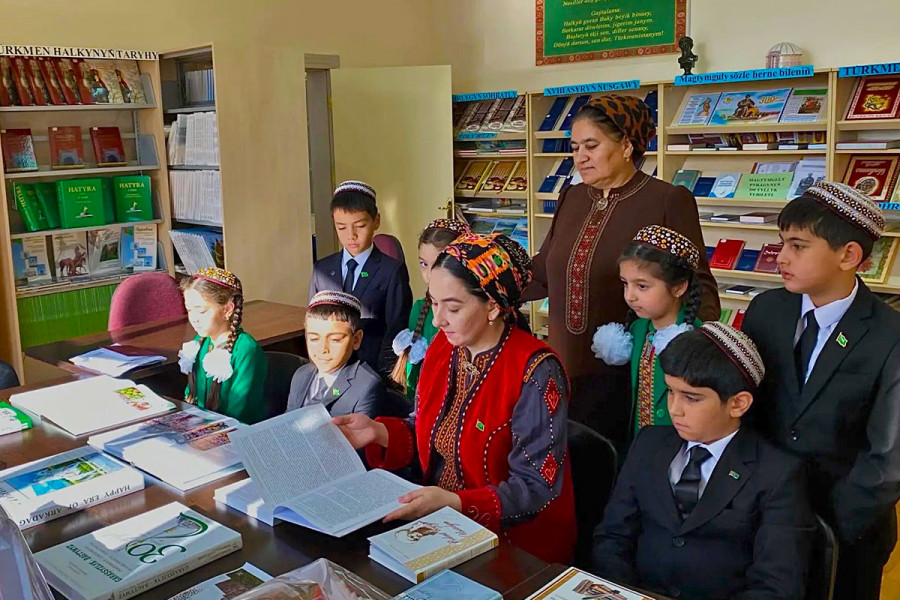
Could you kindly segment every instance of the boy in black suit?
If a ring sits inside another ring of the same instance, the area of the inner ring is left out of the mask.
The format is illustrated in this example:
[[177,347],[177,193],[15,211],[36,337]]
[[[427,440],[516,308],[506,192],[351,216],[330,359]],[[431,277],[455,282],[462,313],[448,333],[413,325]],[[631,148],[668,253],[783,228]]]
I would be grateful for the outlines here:
[[749,304],[742,329],[757,343],[768,369],[761,391],[766,404],[753,414],[763,432],[783,448],[810,461],[811,495],[815,509],[834,527],[840,544],[835,599],[878,600],[883,567],[896,541],[895,505],[900,497],[900,315],[875,296],[856,274],[861,263],[865,263],[885,225],[884,216],[868,196],[844,184],[819,182],[782,209],[778,223],[784,245],[778,260],[785,288],[762,293]]
[[308,353],[311,362],[299,368],[292,378],[286,412],[318,403],[322,403],[333,417],[358,412],[373,418],[385,415],[385,387],[380,377],[368,366],[352,355],[359,347],[364,335],[360,327],[360,303],[354,296],[340,292],[318,292],[307,307],[305,333]]
[[764,373],[762,362],[751,340],[727,325],[710,321],[698,329],[675,337],[659,355],[669,392],[668,407],[674,426],[653,426],[642,429],[631,446],[600,525],[595,532],[593,557],[597,574],[623,584],[630,584],[669,596],[697,600],[796,600],[804,596],[814,521],[807,500],[802,462],[779,450],[741,424],[741,418],[754,401],[753,395]]
[[390,346],[396,334],[406,327],[412,304],[412,295],[407,268],[403,263],[381,253],[372,241],[380,222],[374,189],[361,181],[346,181],[336,188],[331,205],[332,218],[343,250],[319,260],[314,266],[309,293],[310,300],[319,291],[327,290],[348,292],[358,298],[362,307],[362,328],[364,335],[359,351],[359,358],[385,377],[389,374],[396,359]]

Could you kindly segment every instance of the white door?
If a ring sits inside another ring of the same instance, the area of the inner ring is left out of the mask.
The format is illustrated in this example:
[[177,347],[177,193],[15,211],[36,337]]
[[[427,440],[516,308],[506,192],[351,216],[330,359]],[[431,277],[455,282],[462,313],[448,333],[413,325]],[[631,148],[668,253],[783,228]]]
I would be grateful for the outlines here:
[[446,216],[448,205],[453,194],[451,75],[449,66],[336,69],[331,71],[332,115],[334,137],[335,181],[362,180],[375,187],[381,220],[380,232],[396,236],[402,243],[415,297],[423,296],[425,286],[418,275],[417,236],[429,221]]

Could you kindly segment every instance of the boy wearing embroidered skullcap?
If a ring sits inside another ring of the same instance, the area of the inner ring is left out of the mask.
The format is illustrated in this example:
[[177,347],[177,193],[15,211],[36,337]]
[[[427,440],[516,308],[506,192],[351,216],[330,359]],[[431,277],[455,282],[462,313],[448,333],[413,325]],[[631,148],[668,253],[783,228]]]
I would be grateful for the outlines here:
[[677,335],[703,324],[697,317],[701,300],[700,278],[696,275],[700,265],[700,252],[688,238],[671,229],[658,225],[650,225],[641,229],[623,250],[619,258],[619,273],[629,310],[627,323],[610,323],[597,328],[593,338],[592,350],[596,357],[611,365],[630,364],[632,389],[630,408],[632,426],[628,436],[629,441],[644,426],[671,424],[666,405],[666,387],[658,357],[667,343]]
[[255,339],[241,329],[243,305],[242,282],[232,273],[224,269],[210,267],[202,269],[181,283],[189,321],[197,333],[195,339],[185,343],[179,353],[179,365],[182,372],[188,375],[188,384],[185,393],[185,401],[221,413],[248,424],[253,424],[265,418],[264,396],[268,365],[265,355]]
[[339,292],[324,291],[316,294],[306,310],[305,335],[310,362],[297,370],[292,379],[286,412],[315,404],[323,404],[333,417],[358,411],[372,418],[384,415],[385,388],[381,378],[367,365],[354,356],[364,337],[360,324],[361,305],[355,296]]
[[331,212],[337,235],[343,249],[316,262],[310,283],[309,298],[321,291],[340,291],[355,296],[361,303],[361,326],[364,336],[358,353],[360,359],[385,377],[391,372],[395,357],[390,345],[397,333],[405,327],[412,303],[408,271],[404,263],[381,252],[373,243],[375,232],[380,227],[380,215],[377,209],[375,189],[362,181],[345,181],[336,187],[331,204]]
[[673,338],[659,356],[668,390],[668,410],[674,426],[649,426],[640,430],[629,451],[602,520],[594,535],[594,568],[597,575],[669,596],[697,600],[724,600],[762,598],[773,600],[791,600],[804,597],[815,520],[808,503],[803,461],[779,449],[740,422],[752,403],[765,371],[757,349],[748,337],[723,323],[709,322]]
[[782,447],[810,461],[811,493],[815,508],[835,529],[840,547],[835,592],[835,599],[876,600],[879,596],[882,570],[896,541],[895,506],[900,498],[900,365],[900,315],[875,296],[856,273],[869,268],[869,260],[886,224],[878,205],[861,191],[840,183],[819,182],[784,207],[778,221],[783,247],[777,259],[785,287],[761,294],[750,303],[742,328],[756,342],[769,370],[762,384],[762,403],[752,414],[763,432]]

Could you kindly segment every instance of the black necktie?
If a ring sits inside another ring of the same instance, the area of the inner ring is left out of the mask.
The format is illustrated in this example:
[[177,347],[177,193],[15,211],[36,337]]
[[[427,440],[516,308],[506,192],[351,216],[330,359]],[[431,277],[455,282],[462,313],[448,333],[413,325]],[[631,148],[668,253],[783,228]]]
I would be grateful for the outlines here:
[[687,464],[682,472],[681,477],[674,487],[674,493],[678,508],[683,520],[686,520],[698,502],[701,477],[701,464],[711,457],[711,453],[704,447],[698,445],[691,448],[689,459]]
[[801,388],[804,386],[807,372],[813,351],[816,345],[819,331],[819,326],[813,310],[809,310],[804,317],[805,321],[805,327],[795,347],[795,363],[797,367],[797,374],[799,383]]
[[357,262],[351,258],[346,262],[347,269],[347,273],[343,281],[342,291],[346,293],[352,293],[354,286],[354,278],[355,270],[357,266]]

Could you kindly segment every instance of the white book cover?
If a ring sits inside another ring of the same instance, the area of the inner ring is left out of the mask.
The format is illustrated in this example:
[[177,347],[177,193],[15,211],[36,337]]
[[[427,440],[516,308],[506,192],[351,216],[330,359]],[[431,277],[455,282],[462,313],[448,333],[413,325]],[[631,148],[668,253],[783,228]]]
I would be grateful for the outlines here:
[[499,542],[496,534],[451,508],[445,507],[427,516],[395,529],[369,538],[370,546],[370,558],[413,582],[417,583],[442,570],[452,568],[497,546]]
[[273,578],[268,574],[249,563],[245,563],[242,567],[209,579],[172,597],[168,600],[231,600]]
[[243,426],[237,420],[193,406],[185,405],[182,410],[124,428],[93,436],[88,439],[88,444],[115,456],[183,491],[214,481],[241,470],[241,460],[229,439],[229,433]]
[[162,398],[144,385],[137,385],[131,381],[103,375],[13,395],[9,400],[12,405],[52,423],[76,437],[143,420],[175,409],[175,404]]
[[573,567],[570,567],[558,577],[529,597],[525,600],[583,600],[587,599],[626,600],[652,600],[651,598],[622,586],[598,577]]
[[110,227],[92,230],[87,232],[88,259],[89,269],[92,275],[108,275],[122,271],[119,253],[121,227]]
[[818,159],[804,159],[800,161],[794,173],[791,185],[788,191],[787,197],[788,201],[801,195],[810,187],[814,184],[824,180],[826,176],[826,166],[824,158]]
[[37,553],[35,557],[51,586],[70,600],[124,600],[151,589],[167,581],[240,549],[243,545],[240,534],[178,503],[174,502]]
[[157,266],[157,226],[154,222],[153,224],[137,225],[133,226],[134,262],[134,272],[156,270]]
[[704,93],[700,94],[691,94],[686,101],[683,109],[675,125],[681,126],[686,125],[707,125],[709,122],[715,107],[718,102],[721,95],[720,93]]
[[214,491],[214,500],[219,502],[270,526],[274,526],[276,522],[272,508],[265,504],[256,485],[249,477],[240,481],[219,488]]
[[376,521],[400,507],[399,497],[419,487],[391,473],[378,469],[367,471],[359,456],[341,432],[331,421],[331,416],[322,404],[296,410],[231,433],[230,437],[239,454],[265,505],[271,507],[274,518],[287,521],[337,537],[341,537]]
[[792,90],[780,119],[780,123],[805,123],[823,121],[827,103],[828,89],[822,88],[820,89],[796,89]]
[[25,275],[29,285],[38,283],[51,281],[53,276],[47,249],[47,244],[45,236],[23,238],[22,242],[25,264]]
[[141,367],[165,362],[166,358],[161,355],[146,355],[136,356],[128,355],[115,351],[116,344],[110,347],[102,347],[71,358],[70,362],[80,367],[115,377],[119,377],[131,370]]
[[140,472],[87,446],[75,449],[5,470],[0,472],[0,505],[22,530],[127,494],[143,489],[144,480]]
[[712,189],[708,197],[715,198],[732,198],[739,183],[742,173],[724,173],[717,176]]

